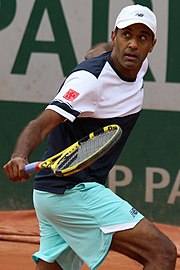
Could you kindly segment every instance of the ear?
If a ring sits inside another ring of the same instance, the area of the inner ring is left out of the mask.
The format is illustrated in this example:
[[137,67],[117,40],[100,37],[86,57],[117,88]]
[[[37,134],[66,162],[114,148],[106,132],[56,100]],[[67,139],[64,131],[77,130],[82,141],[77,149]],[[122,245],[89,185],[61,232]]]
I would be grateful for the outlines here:
[[151,53],[157,41],[157,39],[154,39],[152,43],[152,45],[149,51],[149,53]]
[[115,43],[116,35],[115,31],[112,31],[111,34],[111,38],[113,46],[114,48]]

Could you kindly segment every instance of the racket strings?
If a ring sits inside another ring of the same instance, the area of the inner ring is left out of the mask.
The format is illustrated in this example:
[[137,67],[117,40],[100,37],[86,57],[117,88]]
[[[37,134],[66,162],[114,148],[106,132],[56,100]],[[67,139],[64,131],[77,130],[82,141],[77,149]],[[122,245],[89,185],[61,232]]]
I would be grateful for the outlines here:
[[78,153],[78,149],[77,149],[71,153],[66,155],[63,159],[58,162],[57,165],[56,172],[57,172],[66,168],[70,167],[73,162],[77,159]]
[[56,173],[58,173],[58,171],[60,171],[69,167],[71,167],[83,161],[92,156],[97,152],[108,142],[109,142],[116,132],[116,130],[110,130],[112,131],[105,132],[98,134],[93,138],[91,138],[81,143],[78,149],[77,148],[74,152],[70,153],[61,160],[57,165]]

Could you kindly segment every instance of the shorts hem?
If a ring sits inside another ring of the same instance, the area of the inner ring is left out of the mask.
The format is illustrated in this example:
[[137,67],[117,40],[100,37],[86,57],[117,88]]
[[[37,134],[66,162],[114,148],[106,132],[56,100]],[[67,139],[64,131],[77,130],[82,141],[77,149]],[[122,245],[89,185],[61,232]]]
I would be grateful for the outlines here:
[[103,262],[106,258],[109,252],[109,249],[107,252],[103,257],[97,264],[93,264],[90,268],[91,270],[95,270],[98,269],[98,268]]
[[100,228],[104,234],[113,233],[119,231],[121,231],[131,229],[135,227],[144,217],[145,216],[141,216],[140,218],[139,216],[139,219],[133,222],[126,223],[122,224],[117,224],[109,226],[101,227]]
[[109,252],[112,240],[112,238],[113,234],[111,233],[109,233],[108,240],[107,238],[106,243],[104,249],[100,252],[100,256],[99,257],[96,261],[97,262],[93,261],[92,262],[88,264],[89,263],[85,260],[84,260],[87,265],[88,265],[91,270],[95,270],[99,268],[98,267],[102,264]]
[[37,264],[39,259],[40,259],[48,263],[52,263],[56,260],[50,260],[45,256],[39,256],[38,254],[38,256],[34,254],[32,256],[33,261]]

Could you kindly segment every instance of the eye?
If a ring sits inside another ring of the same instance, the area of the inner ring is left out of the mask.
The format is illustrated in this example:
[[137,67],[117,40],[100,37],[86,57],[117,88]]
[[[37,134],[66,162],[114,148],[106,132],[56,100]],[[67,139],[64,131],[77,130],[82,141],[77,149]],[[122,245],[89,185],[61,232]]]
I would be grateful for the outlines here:
[[141,41],[146,41],[147,40],[147,36],[143,35],[140,35],[139,38]]
[[124,32],[123,34],[124,38],[129,39],[131,36],[130,32]]

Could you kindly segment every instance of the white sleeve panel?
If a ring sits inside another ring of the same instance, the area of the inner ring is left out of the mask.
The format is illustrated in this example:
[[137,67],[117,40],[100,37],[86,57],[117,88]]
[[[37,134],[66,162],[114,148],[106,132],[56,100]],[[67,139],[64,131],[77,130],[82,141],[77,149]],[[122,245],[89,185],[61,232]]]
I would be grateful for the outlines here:
[[94,112],[96,108],[97,103],[99,99],[100,91],[100,86],[99,86],[97,78],[92,74],[86,71],[82,70],[81,71],[77,71],[72,73],[66,80],[60,91],[56,96],[54,100],[59,102],[62,103],[68,104],[68,106],[75,110],[81,112],[79,113],[86,112]]

